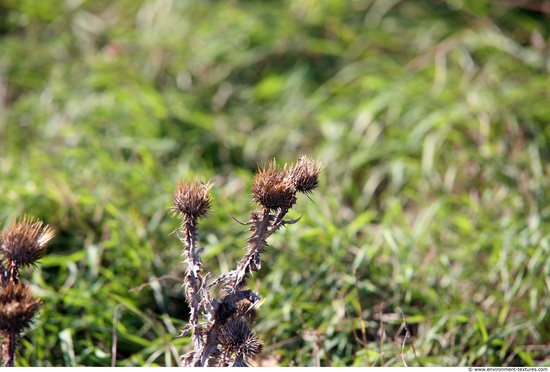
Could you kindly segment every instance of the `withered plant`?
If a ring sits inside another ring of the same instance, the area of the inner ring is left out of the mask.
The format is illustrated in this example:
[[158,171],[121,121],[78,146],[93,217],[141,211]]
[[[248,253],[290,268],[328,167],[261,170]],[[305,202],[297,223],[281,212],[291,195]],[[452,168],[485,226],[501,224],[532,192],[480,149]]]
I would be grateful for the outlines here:
[[33,318],[40,308],[41,301],[33,297],[28,287],[20,283],[19,276],[19,270],[24,267],[35,266],[37,261],[45,254],[48,242],[55,236],[49,225],[44,226],[43,222],[25,217],[20,221],[14,221],[3,233],[0,237],[0,332],[3,366],[14,366],[16,347],[23,330],[29,326]]
[[[249,225],[250,236],[247,241],[246,253],[235,269],[211,281],[210,273],[203,275],[203,267],[200,256],[202,249],[197,248],[197,227],[199,219],[207,216],[211,205],[210,184],[197,181],[179,182],[173,197],[173,212],[182,220],[181,225],[176,231],[178,236],[185,246],[184,254],[187,269],[184,281],[186,298],[190,308],[190,320],[183,333],[191,333],[194,350],[182,356],[182,366],[249,366],[249,360],[261,353],[263,344],[252,330],[256,319],[256,311],[261,299],[259,295],[246,288],[246,281],[255,271],[259,271],[262,265],[261,254],[265,252],[268,238],[279,229],[288,224],[295,224],[300,219],[284,220],[286,215],[296,202],[298,193],[311,193],[318,185],[318,177],[322,167],[320,163],[303,156],[298,159],[295,165],[278,168],[275,161],[262,165],[256,174],[252,187],[252,198],[258,208],[252,212],[250,218],[244,225]],[[210,288],[220,285],[221,299],[215,299],[210,294]]]

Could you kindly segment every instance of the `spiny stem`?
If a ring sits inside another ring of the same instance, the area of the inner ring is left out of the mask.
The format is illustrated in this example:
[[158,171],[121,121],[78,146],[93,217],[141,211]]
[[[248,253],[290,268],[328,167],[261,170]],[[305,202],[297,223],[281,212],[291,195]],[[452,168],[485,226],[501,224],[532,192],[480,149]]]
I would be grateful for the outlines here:
[[264,252],[264,248],[267,244],[267,238],[271,235],[270,230],[270,210],[267,208],[263,208],[259,219],[255,220],[252,229],[253,233],[249,240],[247,248],[248,252],[246,253],[238,264],[237,269],[237,274],[233,288],[232,293],[234,293],[241,289],[246,285],[246,281],[253,271],[258,271],[261,266],[261,261],[260,254]]
[[[199,322],[200,295],[198,282],[201,281],[200,273],[202,266],[200,258],[196,253],[196,239],[197,225],[195,219],[186,217],[183,222],[182,227],[185,234],[183,241],[186,247],[186,251],[188,265],[185,282],[187,298],[191,309],[190,323],[193,330],[193,335],[192,337],[195,351],[202,350],[202,335],[200,331]],[[197,366],[201,365],[200,353],[196,352],[193,359],[193,365]]]
[[[203,347],[203,336],[204,328],[199,322],[199,314],[204,295],[203,284],[203,277],[201,276],[202,264],[196,248],[197,232],[197,220],[208,215],[211,198],[209,192],[211,184],[205,184],[197,180],[193,182],[184,182],[178,181],[177,188],[172,198],[174,213],[182,218],[182,224],[178,232],[178,236],[185,246],[185,251],[187,266],[185,281],[184,281],[187,300],[190,306],[190,318],[189,325],[193,332],[192,337],[194,348],[193,357],[191,363],[186,359],[184,362],[185,365],[201,366],[201,355]],[[183,238],[179,233],[184,232]]]
[[14,367],[15,358],[16,344],[17,344],[18,334],[11,332],[3,332],[2,337],[3,361],[3,367]]

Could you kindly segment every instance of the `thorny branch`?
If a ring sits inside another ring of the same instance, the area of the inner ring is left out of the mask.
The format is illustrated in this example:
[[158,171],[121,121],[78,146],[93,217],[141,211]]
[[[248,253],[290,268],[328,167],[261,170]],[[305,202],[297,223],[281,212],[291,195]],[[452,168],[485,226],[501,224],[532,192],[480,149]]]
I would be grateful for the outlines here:
[[[178,187],[173,196],[174,212],[183,220],[177,235],[186,247],[184,254],[188,266],[185,280],[186,296],[191,309],[190,320],[183,333],[192,330],[194,350],[182,357],[182,365],[187,366],[248,366],[248,360],[262,352],[262,342],[251,332],[256,316],[256,310],[262,298],[250,290],[245,289],[247,279],[262,267],[261,254],[265,252],[268,238],[283,226],[296,223],[300,218],[293,220],[284,220],[285,216],[296,202],[296,193],[310,194],[318,185],[318,176],[322,168],[321,164],[302,155],[294,166],[279,168],[274,161],[262,166],[257,173],[252,186],[252,196],[259,209],[252,212],[249,220],[243,225],[250,225],[250,236],[247,242],[247,251],[234,270],[220,276],[208,285],[209,274],[202,276],[203,268],[196,245],[197,219],[206,216],[209,209],[211,200],[208,191],[212,185],[197,182],[178,182]],[[219,301],[212,298],[209,293],[210,288],[219,284],[223,284],[221,289],[226,293]],[[202,311],[203,323],[198,321]]]
[[28,327],[41,305],[41,301],[34,297],[28,287],[20,283],[19,270],[23,267],[36,266],[36,262],[44,255],[47,249],[47,244],[55,235],[53,231],[48,225],[44,225],[42,221],[25,217],[21,220],[13,222],[0,236],[0,334],[2,354],[2,365],[7,367],[15,365],[15,353],[22,331]]

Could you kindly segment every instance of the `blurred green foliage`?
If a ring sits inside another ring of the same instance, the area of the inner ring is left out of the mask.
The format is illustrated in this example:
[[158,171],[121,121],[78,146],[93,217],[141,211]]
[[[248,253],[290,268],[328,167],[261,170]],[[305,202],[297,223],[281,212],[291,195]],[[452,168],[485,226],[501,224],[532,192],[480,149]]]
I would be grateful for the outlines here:
[[189,314],[181,286],[184,269],[181,244],[173,233],[179,222],[168,214],[176,179],[198,176],[215,181],[213,216],[201,224],[200,234],[205,268],[214,275],[232,269],[244,250],[246,234],[230,215],[244,221],[252,208],[247,197],[257,163],[277,158],[280,163],[293,162],[302,152],[325,163],[321,186],[311,200],[300,199],[294,213],[303,219],[274,236],[262,270],[249,284],[264,297],[257,331],[266,344],[266,353],[281,366],[550,365],[550,231],[545,227],[550,218],[550,21],[545,2],[470,0],[288,0],[282,1],[64,0],[0,0],[0,222],[3,227],[19,215],[29,214],[47,222],[58,232],[39,268],[22,274],[45,304],[31,332],[26,335],[16,363],[21,366],[110,366],[116,332],[116,366],[177,365],[178,355],[190,350],[190,339],[178,336]]

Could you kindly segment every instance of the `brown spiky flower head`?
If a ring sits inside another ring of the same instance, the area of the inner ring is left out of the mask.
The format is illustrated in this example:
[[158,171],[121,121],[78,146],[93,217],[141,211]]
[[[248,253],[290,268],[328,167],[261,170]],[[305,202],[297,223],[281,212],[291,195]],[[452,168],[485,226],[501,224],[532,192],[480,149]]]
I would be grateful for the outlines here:
[[319,180],[318,176],[322,169],[321,163],[313,160],[304,155],[302,155],[294,166],[290,169],[289,174],[291,181],[298,192],[306,193],[310,193],[318,187]]
[[254,201],[266,208],[274,210],[280,208],[289,210],[296,201],[296,190],[288,176],[288,171],[285,166],[283,169],[278,169],[275,161],[261,166],[256,175],[252,187],[252,194]]
[[37,260],[41,258],[45,253],[47,249],[47,244],[55,235],[50,227],[39,220],[30,219],[25,217],[20,222],[14,221],[4,232],[1,237],[0,252],[0,257],[5,261],[8,268],[16,270],[20,267],[35,266]]
[[41,304],[40,300],[34,298],[29,288],[19,283],[11,282],[4,287],[0,288],[0,332],[5,333],[18,333],[28,326],[39,309]]
[[212,186],[211,182],[205,183],[196,180],[194,181],[178,181],[176,191],[174,192],[172,200],[173,204],[172,211],[181,218],[187,218],[196,219],[207,216],[210,209],[211,199],[209,191]]
[[232,318],[223,328],[219,337],[221,345],[223,345],[223,349],[228,352],[236,355],[236,362],[238,364],[233,366],[239,366],[239,361],[244,362],[242,366],[246,366],[248,358],[253,358],[260,354],[263,348],[263,344],[254,334],[247,323],[238,318]]

